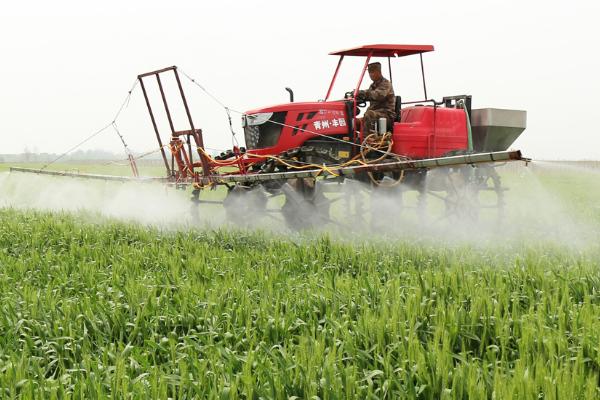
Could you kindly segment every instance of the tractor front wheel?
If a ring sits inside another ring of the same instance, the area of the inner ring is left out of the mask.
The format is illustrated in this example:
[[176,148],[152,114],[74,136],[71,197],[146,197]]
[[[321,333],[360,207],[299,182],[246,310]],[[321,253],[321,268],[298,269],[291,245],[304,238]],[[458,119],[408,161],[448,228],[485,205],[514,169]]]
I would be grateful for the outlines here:
[[236,185],[229,189],[226,197],[223,202],[225,208],[227,219],[234,224],[244,226],[250,226],[259,221],[265,216],[266,212],[267,196],[261,186],[252,186]]

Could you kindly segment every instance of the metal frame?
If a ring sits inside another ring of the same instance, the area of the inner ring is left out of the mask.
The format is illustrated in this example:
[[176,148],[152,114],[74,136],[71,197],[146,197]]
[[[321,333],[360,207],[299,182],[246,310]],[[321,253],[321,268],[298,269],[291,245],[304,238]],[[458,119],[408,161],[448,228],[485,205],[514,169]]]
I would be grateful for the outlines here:
[[340,57],[335,71],[331,82],[326,95],[324,101],[327,101],[328,100],[332,90],[335,82],[341,65],[344,58],[344,55],[341,55]]
[[302,178],[314,178],[326,176],[332,176],[352,178],[361,173],[372,172],[379,172],[413,170],[466,165],[471,165],[483,163],[513,161],[520,161],[529,162],[530,159],[523,157],[520,151],[506,151],[463,155],[415,160],[388,162],[377,164],[364,165],[344,167],[329,167],[326,169],[315,169],[311,170],[257,174],[218,176],[199,179],[202,184],[219,183],[223,184],[230,183],[246,183],[283,180]]
[[[356,97],[361,85],[367,70],[368,64],[374,53],[374,50],[370,50],[367,54],[365,63],[357,85],[353,94],[353,110],[355,110],[357,105]],[[423,52],[419,53],[421,71],[424,96],[425,100],[421,101],[407,102],[401,104],[415,104],[425,102],[433,102],[434,106],[438,104],[433,100],[428,100],[423,58]],[[328,101],[340,70],[345,54],[341,54],[327,92],[324,101]],[[390,82],[393,83],[391,63],[391,57],[387,56]],[[356,144],[356,129],[353,129],[352,139]],[[356,126],[357,118],[353,111],[353,126]],[[360,135],[358,139],[363,140],[364,132],[360,129]]]
[[79,178],[107,181],[126,182],[167,182],[168,178],[148,177],[134,177],[110,175],[94,174],[84,174],[72,172],[52,171],[37,169],[17,167],[10,167],[10,173],[15,172],[32,173],[40,175],[44,175]]
[[[193,168],[194,164],[191,138],[195,139],[194,140],[204,176],[209,176],[211,172],[210,163],[204,153],[204,144],[201,130],[195,128],[187,100],[185,96],[176,65],[165,68],[138,75],[138,79],[141,85],[143,93],[163,159],[169,175],[173,178],[176,174],[174,166],[176,160],[179,172],[184,179],[189,174],[193,175]],[[160,92],[162,101],[167,117],[171,133],[171,139],[169,144],[172,154],[171,161],[171,165],[169,166],[152,107],[144,83],[144,78],[155,75]],[[176,131],[160,75],[168,71],[173,71],[175,78],[187,117],[191,129],[182,131]],[[186,136],[188,150],[183,149],[183,143],[179,136]]]
[[424,98],[426,99],[428,98],[427,93],[426,87],[426,83],[424,69],[423,58],[422,53],[419,54],[420,58],[420,62],[422,75],[423,88],[424,92]]
[[[522,156],[521,151],[506,151],[472,154],[416,160],[397,161],[365,165],[342,167],[330,167],[326,169],[317,169],[257,174],[212,175],[200,177],[198,181],[190,177],[184,181],[170,182],[183,187],[190,184],[198,183],[202,185],[219,184],[250,183],[270,181],[278,181],[302,178],[314,178],[332,176],[351,179],[362,173],[417,170],[445,167],[471,165],[486,163],[517,161],[531,162],[531,160]],[[115,181],[130,181],[167,182],[168,178],[142,178],[89,174],[83,174],[15,167],[11,167],[10,172],[24,172],[48,175],[75,177]]]

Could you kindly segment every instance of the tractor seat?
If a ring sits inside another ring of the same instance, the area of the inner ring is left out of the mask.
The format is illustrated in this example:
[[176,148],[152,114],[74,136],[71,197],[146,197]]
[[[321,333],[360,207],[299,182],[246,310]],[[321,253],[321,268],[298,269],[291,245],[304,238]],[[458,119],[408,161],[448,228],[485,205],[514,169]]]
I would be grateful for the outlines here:
[[401,116],[401,96],[395,96],[395,107],[394,111],[395,113],[395,117],[394,122],[400,122]]

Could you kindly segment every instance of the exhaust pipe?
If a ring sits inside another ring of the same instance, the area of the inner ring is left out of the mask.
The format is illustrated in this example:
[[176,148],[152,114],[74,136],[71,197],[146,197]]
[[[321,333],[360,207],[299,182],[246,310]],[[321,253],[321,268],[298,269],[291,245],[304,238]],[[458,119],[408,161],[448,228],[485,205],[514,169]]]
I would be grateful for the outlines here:
[[294,102],[294,94],[292,89],[288,87],[285,87],[285,89],[289,94],[290,102]]

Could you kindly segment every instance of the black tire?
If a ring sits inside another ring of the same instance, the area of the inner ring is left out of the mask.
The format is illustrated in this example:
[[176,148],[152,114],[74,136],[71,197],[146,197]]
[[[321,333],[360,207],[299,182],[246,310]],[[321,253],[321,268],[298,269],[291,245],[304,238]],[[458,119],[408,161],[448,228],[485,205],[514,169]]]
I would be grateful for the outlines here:
[[313,179],[295,179],[288,182],[282,186],[282,191],[285,197],[285,201],[282,207],[281,211],[287,226],[293,230],[301,230],[312,229],[321,226],[330,222],[330,202],[318,187],[318,183]]

